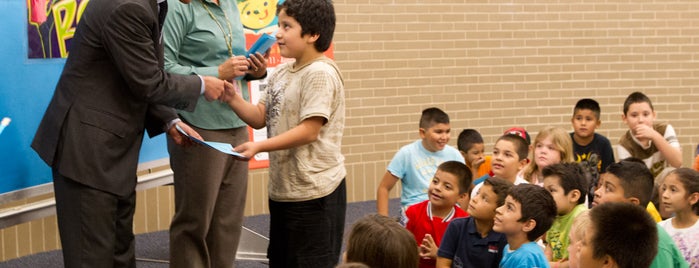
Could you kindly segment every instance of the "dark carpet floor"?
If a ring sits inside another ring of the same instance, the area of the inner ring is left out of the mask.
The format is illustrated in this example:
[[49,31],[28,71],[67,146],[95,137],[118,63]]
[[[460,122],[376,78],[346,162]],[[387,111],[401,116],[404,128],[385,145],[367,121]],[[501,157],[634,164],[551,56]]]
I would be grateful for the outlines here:
[[[136,255],[138,268],[168,268],[167,262],[169,254],[169,237],[167,231],[160,231],[151,233],[141,234],[136,236]],[[4,262],[0,262],[0,268],[59,268],[63,267],[63,260],[60,250],[51,251],[35,254],[11,260]],[[364,215],[376,212],[375,201],[366,201],[362,202],[349,203],[347,207],[345,227],[345,235],[347,235],[350,227],[356,220]],[[267,237],[269,232],[269,215],[247,216],[244,222],[244,226],[251,230]],[[266,263],[259,261],[239,261],[236,261],[236,267],[247,268],[261,268],[268,267]],[[391,199],[389,205],[389,211],[397,217],[399,208],[399,199]]]

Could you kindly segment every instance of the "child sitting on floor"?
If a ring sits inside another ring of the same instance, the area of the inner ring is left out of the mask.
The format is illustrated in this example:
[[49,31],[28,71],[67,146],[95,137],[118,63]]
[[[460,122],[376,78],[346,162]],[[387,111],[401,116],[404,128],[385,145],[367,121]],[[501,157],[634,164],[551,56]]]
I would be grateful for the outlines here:
[[486,179],[477,193],[472,197],[467,210],[471,217],[454,219],[447,228],[438,251],[437,268],[444,268],[459,267],[466,268],[498,268],[503,254],[503,250],[507,242],[505,235],[492,230],[496,208],[504,204],[505,198],[512,185],[509,181],[496,177]]
[[435,267],[437,251],[448,225],[453,219],[467,217],[468,213],[461,209],[457,204],[458,198],[469,195],[468,191],[470,188],[472,174],[465,164],[455,161],[448,161],[440,164],[428,188],[428,195],[429,199],[420,203],[411,206],[406,210],[405,221],[405,227],[414,235],[416,242],[420,244],[420,267]]
[[582,212],[588,209],[585,203],[585,198],[587,194],[588,184],[587,178],[584,171],[578,163],[560,163],[548,166],[543,171],[543,177],[544,187],[552,196],[556,204],[557,210],[557,215],[551,227],[546,233],[546,253],[548,259],[551,263],[552,267],[567,267],[569,256],[567,250],[569,243],[569,233],[574,218]]
[[500,263],[500,268],[527,267],[549,267],[549,264],[541,247],[535,241],[547,231],[551,226],[556,215],[556,204],[549,192],[542,187],[530,184],[521,184],[513,186],[510,190],[503,206],[497,207],[494,222],[493,230],[505,234],[507,238],[508,244],[505,248],[503,257]]

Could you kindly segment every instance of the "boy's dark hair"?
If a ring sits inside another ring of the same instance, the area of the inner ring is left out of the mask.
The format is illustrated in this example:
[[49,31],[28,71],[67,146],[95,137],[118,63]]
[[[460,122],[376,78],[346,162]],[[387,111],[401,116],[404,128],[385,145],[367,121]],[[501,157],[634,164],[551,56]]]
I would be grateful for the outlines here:
[[503,205],[508,194],[513,185],[510,181],[497,177],[489,177],[484,180],[484,185],[490,185],[494,193],[496,194],[497,198],[496,202],[497,206],[495,207],[499,207]]
[[318,34],[319,37],[314,44],[314,46],[318,52],[324,52],[329,49],[332,41],[336,22],[336,16],[333,4],[331,0],[287,0],[282,3],[278,4],[276,15],[278,15],[283,9],[287,15],[298,21],[302,28],[301,35],[312,34]]
[[436,124],[448,124],[450,123],[448,114],[440,109],[435,107],[431,107],[423,110],[422,113],[419,124],[419,128],[427,129]]
[[[684,197],[688,197],[693,193],[699,193],[699,172],[690,168],[682,167],[684,168],[679,168],[672,171],[669,173],[676,175],[678,179],[683,186],[686,192],[686,196]],[[699,202],[692,205],[692,211],[697,215],[699,215]],[[667,176],[664,178],[667,179]]]
[[574,116],[577,111],[582,110],[591,110],[595,115],[597,120],[599,120],[601,115],[601,109],[598,102],[593,99],[588,98],[584,98],[579,100],[576,104],[574,108]]
[[542,170],[542,175],[545,177],[553,176],[558,177],[560,186],[564,189],[564,194],[568,194],[571,190],[576,190],[580,191],[580,196],[577,202],[579,204],[583,204],[589,188],[589,183],[584,170],[578,163],[559,163],[557,164],[549,165]]
[[654,185],[654,176],[642,161],[638,159],[630,157],[622,160],[616,163],[613,163],[608,166],[606,172],[615,176],[620,179],[620,184],[624,191],[624,197],[629,198],[634,197],[639,200],[639,205],[646,207],[650,200]]
[[631,104],[640,103],[646,102],[650,106],[651,110],[655,110],[650,99],[644,94],[640,92],[632,92],[626,99],[623,106],[623,114],[626,115]]
[[503,140],[511,142],[515,147],[515,149],[520,161],[528,158],[529,151],[529,147],[525,139],[518,135],[514,134],[505,134],[500,137],[496,142],[496,143],[501,140]]
[[657,225],[644,208],[629,203],[619,202],[611,202],[601,204],[591,209],[590,213],[591,227],[596,230],[592,239],[591,243],[593,254],[593,258],[598,259],[608,255],[622,268],[649,267],[653,261],[658,251],[658,238]]
[[412,233],[402,226],[394,219],[377,214],[370,214],[361,218],[354,223],[352,227],[347,241],[346,258],[346,262],[360,262],[365,264],[370,267],[397,267],[418,268],[419,258],[416,241]]
[[532,219],[537,223],[531,231],[526,234],[529,241],[534,241],[546,232],[551,226],[557,214],[557,208],[554,200],[550,193],[541,186],[529,184],[520,184],[512,187],[508,194],[510,196],[516,201],[520,203],[521,211],[521,217],[519,222],[525,222]]
[[468,167],[464,164],[460,162],[456,161],[446,161],[439,165],[437,169],[451,174],[455,176],[458,180],[459,194],[468,193],[470,189],[470,185],[472,185],[472,173]]
[[464,129],[459,135],[457,141],[457,148],[461,151],[466,152],[472,148],[474,144],[479,144],[485,143],[481,135],[477,130],[473,129]]

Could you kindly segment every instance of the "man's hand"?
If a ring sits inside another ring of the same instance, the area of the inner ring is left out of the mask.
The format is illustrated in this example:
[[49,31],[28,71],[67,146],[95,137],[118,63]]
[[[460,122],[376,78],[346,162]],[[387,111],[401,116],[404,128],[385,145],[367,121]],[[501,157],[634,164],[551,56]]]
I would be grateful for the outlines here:
[[202,76],[205,84],[205,90],[204,95],[207,101],[211,101],[219,99],[222,95],[224,93],[225,89],[224,81],[220,79],[214,77],[208,76]]
[[219,78],[223,80],[230,80],[236,77],[245,75],[250,69],[248,60],[243,56],[233,56],[218,66],[218,70]]
[[171,136],[175,143],[182,146],[186,146],[197,145],[191,140],[185,136],[176,129],[176,126],[180,126],[187,134],[196,138],[203,140],[203,138],[193,129],[189,126],[183,122],[178,122],[168,129],[167,134]]

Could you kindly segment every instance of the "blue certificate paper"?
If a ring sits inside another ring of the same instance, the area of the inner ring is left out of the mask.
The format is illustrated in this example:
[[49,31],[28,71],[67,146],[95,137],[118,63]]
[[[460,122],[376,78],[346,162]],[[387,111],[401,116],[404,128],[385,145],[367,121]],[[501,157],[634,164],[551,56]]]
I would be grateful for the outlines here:
[[227,143],[218,142],[204,141],[197,138],[189,135],[178,125],[176,125],[176,128],[179,132],[193,141],[208,147],[233,156],[244,159],[248,158],[234,151],[232,145]]
[[258,39],[251,47],[247,53],[247,57],[249,58],[251,54],[253,54],[258,53],[263,54],[273,46],[276,42],[276,31],[271,34],[262,34]]

